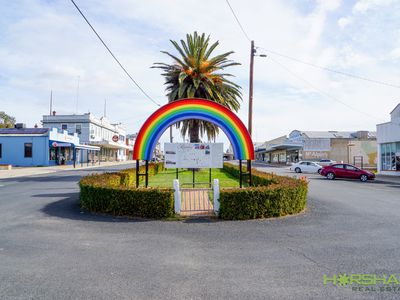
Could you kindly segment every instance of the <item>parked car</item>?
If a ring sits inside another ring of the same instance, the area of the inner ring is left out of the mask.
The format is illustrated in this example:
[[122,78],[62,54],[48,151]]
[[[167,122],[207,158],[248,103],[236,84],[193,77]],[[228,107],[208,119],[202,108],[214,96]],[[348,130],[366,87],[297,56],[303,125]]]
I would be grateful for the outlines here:
[[290,170],[294,171],[297,173],[303,173],[301,172],[308,173],[319,173],[322,169],[323,167],[317,163],[316,162],[308,161],[300,161],[300,162],[293,164],[290,168]]
[[364,170],[360,169],[355,166],[348,164],[334,164],[330,166],[326,166],[321,170],[320,174],[328,179],[332,180],[336,178],[348,178],[359,179],[363,182],[366,182],[367,180],[371,180],[375,178],[375,174],[369,171]]
[[337,163],[336,161],[329,159],[322,159],[317,163],[322,166],[327,166],[332,165]]

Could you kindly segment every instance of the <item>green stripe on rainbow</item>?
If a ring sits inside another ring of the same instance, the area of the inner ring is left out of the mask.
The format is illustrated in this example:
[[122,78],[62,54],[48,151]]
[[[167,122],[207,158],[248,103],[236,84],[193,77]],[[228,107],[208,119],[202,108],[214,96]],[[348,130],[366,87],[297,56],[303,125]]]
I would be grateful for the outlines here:
[[160,108],[149,117],[143,125],[140,130],[137,137],[134,148],[133,159],[140,160],[150,160],[154,149],[160,137],[168,127],[179,121],[190,119],[198,119],[208,121],[215,124],[222,129],[230,141],[232,145],[234,153],[236,159],[247,160],[254,160],[254,150],[251,138],[246,128],[240,119],[231,111],[227,108],[221,105],[206,99],[192,98],[190,99],[184,99],[169,103]]

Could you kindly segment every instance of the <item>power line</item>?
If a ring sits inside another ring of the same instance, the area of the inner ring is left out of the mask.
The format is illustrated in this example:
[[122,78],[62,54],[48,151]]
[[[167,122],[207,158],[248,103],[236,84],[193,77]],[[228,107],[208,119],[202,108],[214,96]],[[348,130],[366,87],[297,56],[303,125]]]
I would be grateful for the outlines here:
[[[308,62],[303,61],[299,59],[274,51],[268,49],[263,47],[255,47],[261,49],[262,49],[268,52],[297,62],[330,72],[357,79],[366,81],[377,84],[388,86],[395,88],[400,88],[400,85],[398,85],[382,81],[369,78],[362,76],[357,75],[346,72],[333,69]],[[237,16],[229,2],[229,0],[225,0],[228,5],[241,30],[248,41],[250,41],[250,39],[248,35]]]
[[248,41],[252,41],[251,40],[241,24],[236,14],[233,9],[228,0],[226,0],[226,2],[230,9],[240,28],[243,33]]
[[326,67],[320,66],[319,65],[308,62],[306,62],[296,58],[270,50],[263,47],[256,47],[264,50],[275,55],[289,59],[296,62],[311,66],[315,68],[316,68],[346,76],[361,80],[392,87],[396,88],[400,88],[400,85],[396,85],[394,84],[365,77],[353,74],[346,72],[340,71]]
[[352,110],[365,115],[376,120],[381,121],[383,121],[382,120],[374,116],[362,111],[357,109],[338,99],[330,95],[316,87],[316,86],[307,80],[293,72],[288,68],[276,60],[270,57],[269,58],[269,59],[278,65],[289,73],[293,76],[309,85],[312,88],[317,92],[322,95],[335,101],[343,105]]
[[95,29],[91,24],[77,5],[74,1],[75,0],[70,0],[75,7],[98,38],[110,54],[125,73],[131,80],[140,91],[151,101],[158,106],[162,106],[158,103],[147,94],[124,67],[113,53],[100,36]]

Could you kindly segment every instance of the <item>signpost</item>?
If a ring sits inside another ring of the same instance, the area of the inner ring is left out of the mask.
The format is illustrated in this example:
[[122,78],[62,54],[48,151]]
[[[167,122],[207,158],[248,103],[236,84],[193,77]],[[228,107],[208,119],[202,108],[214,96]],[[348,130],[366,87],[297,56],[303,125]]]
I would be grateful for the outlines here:
[[193,189],[195,185],[195,169],[205,168],[209,168],[209,184],[211,184],[211,168],[223,168],[223,143],[165,143],[164,146],[165,160],[164,162],[165,168],[176,168],[176,179],[178,179],[178,168],[191,168],[193,173],[192,181]]
[[165,168],[223,168],[223,143],[164,143],[165,163]]

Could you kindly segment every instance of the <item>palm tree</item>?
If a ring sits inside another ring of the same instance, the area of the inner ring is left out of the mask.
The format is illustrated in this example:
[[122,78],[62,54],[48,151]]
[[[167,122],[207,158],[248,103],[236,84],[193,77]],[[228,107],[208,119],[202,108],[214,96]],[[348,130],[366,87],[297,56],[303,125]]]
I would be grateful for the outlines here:
[[[168,101],[171,102],[181,99],[188,98],[203,98],[208,99],[223,105],[232,110],[237,112],[240,107],[241,93],[239,86],[226,78],[234,75],[221,72],[228,67],[241,64],[228,59],[228,56],[234,52],[232,51],[212,57],[210,56],[219,44],[218,40],[210,46],[210,36],[199,35],[195,31],[194,34],[186,34],[186,41],[180,39],[180,45],[175,40],[171,42],[180,55],[177,56],[165,51],[161,51],[173,59],[173,64],[159,63],[155,63],[153,67],[162,69],[165,80]],[[214,139],[219,132],[218,127],[212,123],[199,120],[185,120],[176,124],[181,130],[183,136],[189,135],[190,142],[200,142],[200,138],[206,133],[209,140]]]

